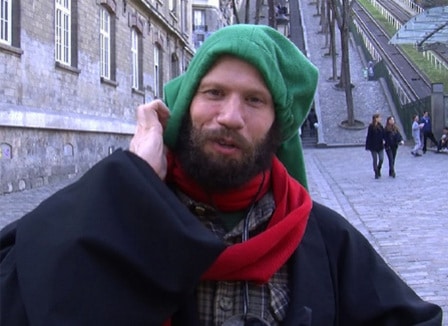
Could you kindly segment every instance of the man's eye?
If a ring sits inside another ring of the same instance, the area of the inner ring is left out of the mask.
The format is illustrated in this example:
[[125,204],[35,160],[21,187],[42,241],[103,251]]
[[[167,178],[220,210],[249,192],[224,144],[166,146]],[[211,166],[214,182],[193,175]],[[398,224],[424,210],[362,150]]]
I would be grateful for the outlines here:
[[258,97],[252,96],[254,97],[249,97],[247,98],[248,102],[249,102],[253,104],[259,104],[263,102],[262,99],[261,99]]
[[208,89],[210,90],[206,90],[205,93],[211,96],[218,96],[222,95],[222,92],[216,89]]

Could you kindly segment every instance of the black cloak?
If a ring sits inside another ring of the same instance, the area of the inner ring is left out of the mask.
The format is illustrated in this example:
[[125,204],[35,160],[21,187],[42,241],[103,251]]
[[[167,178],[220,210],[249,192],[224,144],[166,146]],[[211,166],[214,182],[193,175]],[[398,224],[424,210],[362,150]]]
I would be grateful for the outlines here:
[[[198,325],[195,309],[194,290],[202,274],[226,246],[197,220],[145,162],[129,152],[119,150],[96,165],[75,183],[61,190],[43,202],[33,211],[4,228],[0,234],[0,325],[5,326],[34,325],[38,326],[161,325],[172,315],[172,325]],[[359,232],[337,213],[324,206],[314,203],[304,237],[289,262],[291,281],[291,289],[289,307],[284,325],[345,325],[349,326],[364,325],[441,325],[442,315],[440,307],[422,300],[390,268]]]

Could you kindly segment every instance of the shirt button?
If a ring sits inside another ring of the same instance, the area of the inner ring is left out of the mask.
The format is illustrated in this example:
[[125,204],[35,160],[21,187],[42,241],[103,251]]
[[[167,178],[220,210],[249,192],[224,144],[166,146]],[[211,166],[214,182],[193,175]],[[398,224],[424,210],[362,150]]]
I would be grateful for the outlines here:
[[194,207],[194,213],[198,216],[202,217],[205,216],[206,212],[206,211],[205,207],[197,205],[195,206]]
[[220,300],[219,304],[221,309],[225,311],[227,311],[231,310],[233,306],[233,302],[231,298],[227,297],[222,297]]

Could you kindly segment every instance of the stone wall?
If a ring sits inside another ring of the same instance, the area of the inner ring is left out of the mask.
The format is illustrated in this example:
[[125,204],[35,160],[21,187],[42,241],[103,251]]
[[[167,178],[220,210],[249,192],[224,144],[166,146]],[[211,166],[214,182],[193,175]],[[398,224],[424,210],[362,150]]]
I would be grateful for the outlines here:
[[6,193],[25,190],[69,178],[76,178],[80,176],[100,160],[119,148],[127,149],[130,141],[130,136],[107,133],[99,133],[43,129],[19,128],[1,128],[0,143],[0,174],[1,178],[0,195]]
[[[167,1],[71,0],[73,12],[72,35],[76,41],[73,65],[65,66],[55,60],[55,0],[27,1],[14,1],[13,13],[15,41],[10,44],[0,43],[0,194],[37,187],[61,178],[68,178],[82,173],[115,148],[127,147],[135,125],[135,111],[138,106],[155,98],[154,55],[156,46],[163,55],[157,64],[160,72],[160,85],[184,71],[193,53],[190,37],[192,31],[185,30],[185,26],[191,27],[191,20],[185,23],[179,12],[170,12]],[[100,11],[104,7],[112,15],[114,44],[111,50],[115,56],[113,78],[106,80],[100,76]],[[132,88],[131,33],[132,28],[138,28],[141,44],[139,48],[141,57],[141,85],[136,89]],[[189,12],[184,19],[192,19]]]

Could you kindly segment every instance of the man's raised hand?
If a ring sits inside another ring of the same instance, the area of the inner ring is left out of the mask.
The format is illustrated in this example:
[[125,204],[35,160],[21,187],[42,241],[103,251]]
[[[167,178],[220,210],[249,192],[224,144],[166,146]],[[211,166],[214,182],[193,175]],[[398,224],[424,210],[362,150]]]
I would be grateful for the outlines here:
[[163,141],[163,132],[167,124],[171,112],[161,100],[155,100],[149,103],[141,105],[137,109],[137,125],[135,133],[130,143],[130,151],[134,153],[146,161],[154,170],[163,181],[167,172],[167,167],[166,150]]

